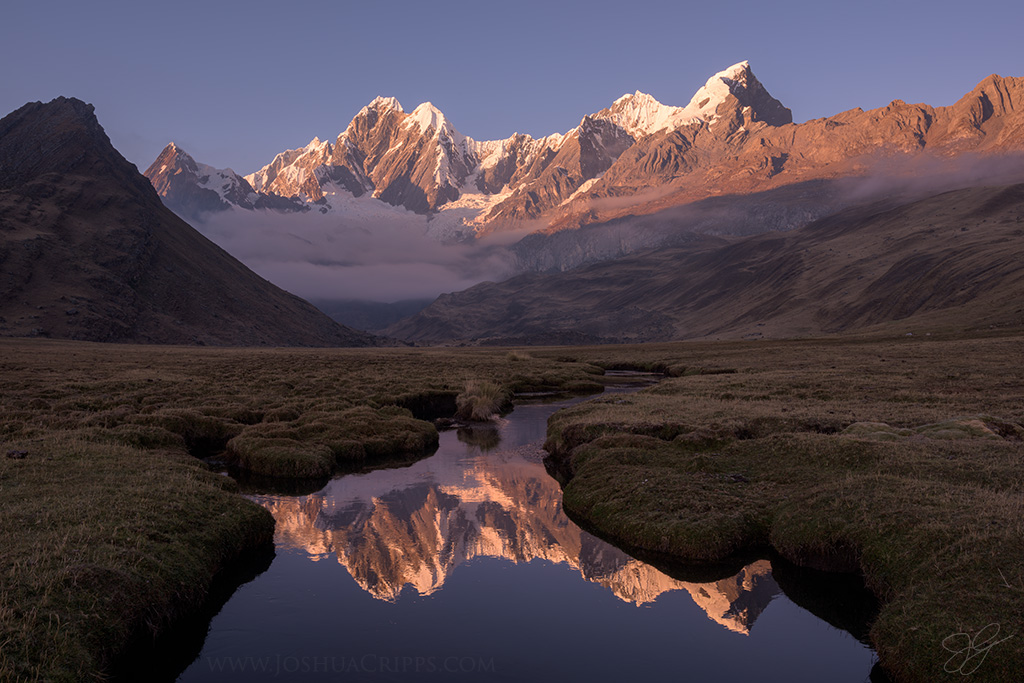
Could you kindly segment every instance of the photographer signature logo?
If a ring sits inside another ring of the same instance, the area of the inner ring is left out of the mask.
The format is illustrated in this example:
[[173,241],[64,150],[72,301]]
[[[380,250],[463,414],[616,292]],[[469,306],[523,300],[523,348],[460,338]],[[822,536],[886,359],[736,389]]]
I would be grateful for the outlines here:
[[951,634],[942,641],[942,647],[954,654],[945,662],[944,669],[947,673],[959,673],[963,675],[968,675],[976,671],[981,665],[993,647],[1013,637],[1012,635],[999,639],[1000,625],[997,623],[991,623],[983,628],[974,636],[964,632]]

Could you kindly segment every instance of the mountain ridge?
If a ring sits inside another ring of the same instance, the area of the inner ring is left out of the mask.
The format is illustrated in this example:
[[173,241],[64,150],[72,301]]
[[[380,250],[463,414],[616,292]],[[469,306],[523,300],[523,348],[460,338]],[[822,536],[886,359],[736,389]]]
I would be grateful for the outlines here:
[[[637,139],[663,127],[717,122],[723,101],[749,109],[756,120],[791,121],[791,112],[768,94],[744,61],[711,77],[685,107],[669,107],[642,93],[622,96],[607,109],[583,117],[578,126],[567,132],[536,138],[518,132],[502,140],[477,141],[458,132],[449,119],[428,101],[408,113],[394,97],[378,97],[361,109],[333,143],[315,138],[305,147],[284,151],[261,169],[243,177],[256,192],[292,198],[325,212],[331,210],[331,197],[343,192],[357,198],[365,194],[418,213],[434,213],[466,194],[481,194],[491,199],[468,228],[490,223],[531,219],[560,202],[605,171]],[[154,163],[146,173],[171,205],[176,203],[175,190]],[[235,203],[242,208],[252,208],[244,202]]]

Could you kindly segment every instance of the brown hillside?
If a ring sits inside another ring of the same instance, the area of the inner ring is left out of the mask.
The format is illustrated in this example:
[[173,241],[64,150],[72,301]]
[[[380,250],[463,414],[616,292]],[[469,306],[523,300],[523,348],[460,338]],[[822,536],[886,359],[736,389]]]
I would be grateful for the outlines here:
[[49,103],[30,103],[0,120],[0,336],[43,336],[97,341],[237,345],[363,346],[373,342],[369,336],[338,325],[304,301],[268,283],[204,237],[163,206],[148,180],[115,150],[95,118],[92,106],[74,99],[59,98]]

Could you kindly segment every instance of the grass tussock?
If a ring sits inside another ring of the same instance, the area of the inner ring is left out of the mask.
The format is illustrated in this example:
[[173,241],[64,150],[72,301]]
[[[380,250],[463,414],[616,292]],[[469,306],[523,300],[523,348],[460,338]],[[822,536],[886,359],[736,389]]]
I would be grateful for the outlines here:
[[565,477],[564,506],[569,513],[615,542],[693,561],[717,561],[753,547],[771,546],[796,564],[830,570],[860,572],[884,604],[870,634],[884,668],[898,681],[951,680],[943,668],[951,655],[942,642],[955,634],[978,634],[989,624],[999,624],[1006,641],[992,648],[971,678],[980,681],[1024,681],[1024,576],[1020,558],[1024,557],[1024,367],[1013,359],[1024,358],[1024,337],[998,334],[988,337],[911,340],[857,339],[775,343],[688,344],[579,351],[577,358],[605,364],[617,353],[636,352],[639,364],[735,369],[730,373],[684,373],[634,395],[602,397],[557,413],[549,423],[548,447]]
[[437,448],[438,434],[433,424],[413,418],[409,410],[396,406],[371,407],[365,405],[351,407],[338,411],[313,411],[290,421],[276,421],[246,427],[225,445],[230,461],[256,475],[301,478],[312,478],[330,475],[338,465],[351,465],[365,460],[397,456],[424,456]]
[[467,383],[464,391],[457,396],[456,400],[457,408],[456,417],[466,420],[475,421],[487,421],[496,417],[503,411],[511,407],[510,395],[508,390],[492,381],[484,380],[472,380]]

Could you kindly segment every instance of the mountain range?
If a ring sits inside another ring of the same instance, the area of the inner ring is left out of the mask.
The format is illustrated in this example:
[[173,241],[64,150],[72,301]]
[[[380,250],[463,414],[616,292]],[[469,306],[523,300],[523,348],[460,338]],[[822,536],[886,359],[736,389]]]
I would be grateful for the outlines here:
[[365,346],[376,342],[375,338],[339,325],[306,302],[267,282],[193,229],[164,206],[150,182],[114,149],[94,114],[93,106],[63,96],[48,103],[29,103],[0,120],[0,336],[37,336],[111,342],[239,345]]
[[1024,182],[1024,79],[991,75],[949,107],[895,102],[875,110],[856,109],[801,123],[760,83],[746,61],[712,76],[682,108],[665,105],[641,92],[623,96],[565,133],[539,138],[515,134],[503,140],[479,142],[459,133],[448,118],[427,102],[407,113],[395,98],[377,98],[358,113],[336,140],[284,152],[263,168],[246,176],[201,166],[172,143],[146,173],[170,207],[203,220],[210,210],[321,215],[372,231],[381,224],[418,226],[437,239],[471,241],[512,230],[522,231],[507,248],[506,269],[470,289],[441,295],[430,307],[379,331],[413,343],[543,344],[629,342],[701,338],[755,338],[851,332],[894,321],[943,327],[1022,324],[1021,314],[1009,301],[1019,292],[1018,184]]
[[608,107],[584,117],[573,130],[537,139],[518,133],[502,140],[477,141],[460,133],[447,116],[427,101],[408,113],[395,98],[378,97],[361,110],[333,142],[314,139],[304,147],[283,152],[259,170],[245,176],[199,164],[172,142],[146,172],[168,206],[185,216],[231,208],[351,214],[354,206],[394,207],[429,216],[434,234],[441,238],[476,236],[507,229],[554,230],[603,222],[628,215],[642,215],[708,198],[762,192],[803,182],[862,175],[881,162],[922,156],[943,160],[968,153],[990,153],[1024,149],[1024,79],[989,76],[952,106],[939,107],[895,101],[886,107],[869,111],[858,109],[794,125],[790,110],[769,94],[745,61],[713,75],[683,107],[668,106],[641,92],[623,95]]
[[[1021,188],[1024,181],[1024,79],[990,76],[950,107],[903,103],[794,124],[790,111],[768,93],[744,61],[713,76],[683,107],[667,106],[640,92],[624,96],[563,134],[479,142],[458,132],[446,116],[427,102],[407,113],[395,98],[377,98],[358,113],[333,143],[314,140],[246,176],[198,163],[172,142],[143,176],[112,147],[89,106],[71,98],[30,104],[0,120],[0,334],[130,342],[310,345],[365,345],[377,340],[337,324],[306,303],[263,280],[168,210],[198,222],[221,215],[261,217],[264,233],[283,215],[291,221],[320,220],[318,232],[336,243],[330,255],[298,233],[288,238],[316,257],[318,271],[360,262],[344,253],[350,238],[331,235],[329,221],[355,226],[364,252],[373,254],[372,226],[390,225],[387,240],[396,240],[411,215],[442,243],[516,231],[493,263],[510,263],[515,277],[442,296],[424,310],[387,328],[394,337],[424,343],[581,343],[729,337],[757,338],[854,331],[899,321],[943,326],[1020,325]],[[382,326],[396,312],[361,309],[350,302],[339,308]],[[397,261],[386,275],[393,280],[405,261]],[[405,252],[429,251],[410,241]],[[235,234],[235,246],[247,242],[244,231]]]

